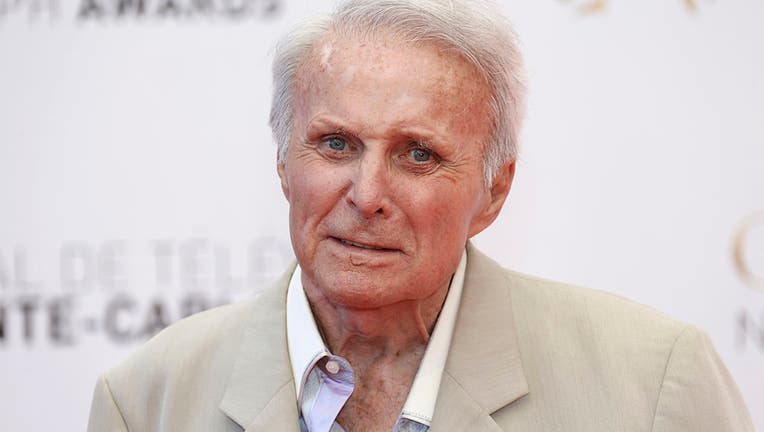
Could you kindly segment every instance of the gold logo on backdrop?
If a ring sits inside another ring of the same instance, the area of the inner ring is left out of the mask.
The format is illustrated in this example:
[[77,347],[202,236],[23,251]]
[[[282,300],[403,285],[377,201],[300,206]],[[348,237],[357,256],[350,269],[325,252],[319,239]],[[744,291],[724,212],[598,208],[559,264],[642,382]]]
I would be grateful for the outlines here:
[[[746,253],[752,245],[749,243],[752,238],[753,229],[758,228],[764,230],[764,211],[758,211],[743,219],[737,229],[733,238],[733,259],[736,271],[744,282],[751,288],[764,291],[764,262],[752,263],[750,258]],[[760,253],[755,256],[761,260],[762,253]],[[758,244],[757,247],[764,247],[764,244]],[[754,264],[758,265],[756,268]]]
[[[577,9],[582,13],[588,14],[601,12],[605,10],[609,3],[609,0],[585,0],[587,1],[575,2],[578,3]],[[693,11],[697,10],[697,0],[682,0],[682,2],[688,10]],[[570,2],[570,0],[561,0],[566,2]]]

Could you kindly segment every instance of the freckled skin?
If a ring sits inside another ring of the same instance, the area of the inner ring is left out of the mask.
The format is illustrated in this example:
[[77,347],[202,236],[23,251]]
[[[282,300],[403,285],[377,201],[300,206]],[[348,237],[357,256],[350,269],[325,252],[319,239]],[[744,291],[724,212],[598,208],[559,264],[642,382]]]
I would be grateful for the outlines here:
[[472,67],[457,56],[432,45],[412,45],[384,35],[358,42],[331,35],[317,44],[309,59],[299,69],[295,93],[295,122],[285,163],[278,167],[284,193],[290,204],[290,228],[293,246],[303,272],[303,285],[331,351],[347,357],[356,372],[356,389],[337,420],[349,431],[391,430],[402,407],[467,239],[483,230],[495,219],[510,188],[514,164],[507,164],[491,188],[484,188],[482,167],[483,147],[491,132],[487,104],[489,92]]

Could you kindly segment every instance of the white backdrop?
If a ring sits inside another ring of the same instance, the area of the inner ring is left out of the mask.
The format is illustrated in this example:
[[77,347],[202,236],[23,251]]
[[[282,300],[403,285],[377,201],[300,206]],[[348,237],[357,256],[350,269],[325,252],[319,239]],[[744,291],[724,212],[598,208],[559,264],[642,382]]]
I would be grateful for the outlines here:
[[[276,38],[305,14],[329,8],[331,1],[257,0],[0,0],[0,431],[45,430],[84,431],[96,375],[121,360],[157,329],[195,310],[254,294],[251,288],[274,278],[291,259],[284,203],[275,174],[275,152],[266,123],[269,100],[269,50]],[[756,0],[698,1],[695,12],[683,0],[618,1],[506,0],[504,6],[521,36],[530,76],[531,107],[523,139],[523,151],[509,203],[495,225],[476,239],[476,244],[505,265],[521,271],[619,293],[706,328],[739,384],[760,431],[764,426],[764,178],[764,3]],[[581,11],[597,2],[606,6],[593,14]]]

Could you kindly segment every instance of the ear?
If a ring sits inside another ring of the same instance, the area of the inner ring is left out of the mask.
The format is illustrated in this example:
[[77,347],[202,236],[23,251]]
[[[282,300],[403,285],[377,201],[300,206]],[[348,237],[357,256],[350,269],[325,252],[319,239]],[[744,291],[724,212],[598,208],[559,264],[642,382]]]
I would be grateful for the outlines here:
[[515,161],[513,160],[503,165],[497,172],[490,189],[486,194],[485,200],[480,211],[473,219],[469,229],[468,239],[476,235],[492,224],[499,214],[509,193],[514,176],[515,170]]
[[282,191],[285,197],[288,202],[290,201],[290,194],[289,185],[286,173],[286,165],[285,161],[283,162],[277,160],[276,164],[278,176],[279,176],[281,185]]

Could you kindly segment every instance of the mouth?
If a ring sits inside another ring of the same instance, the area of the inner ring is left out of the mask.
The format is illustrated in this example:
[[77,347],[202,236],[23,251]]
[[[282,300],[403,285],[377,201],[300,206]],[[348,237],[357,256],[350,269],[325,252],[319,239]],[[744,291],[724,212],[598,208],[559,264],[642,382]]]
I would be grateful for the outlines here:
[[375,251],[394,251],[397,249],[394,249],[368,244],[356,242],[345,239],[334,237],[331,238],[344,245],[351,247]]

